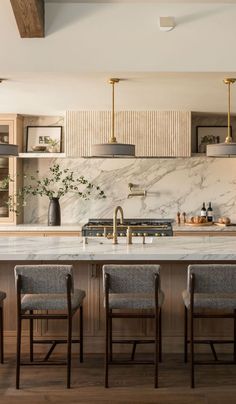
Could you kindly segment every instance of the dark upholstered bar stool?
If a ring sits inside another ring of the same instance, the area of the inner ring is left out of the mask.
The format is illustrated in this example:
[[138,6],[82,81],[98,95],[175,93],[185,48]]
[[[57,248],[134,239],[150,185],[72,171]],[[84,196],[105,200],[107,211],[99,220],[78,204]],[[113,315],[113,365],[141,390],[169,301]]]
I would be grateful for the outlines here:
[[[85,292],[74,288],[72,265],[17,265],[15,269],[17,296],[17,347],[16,370],[16,388],[19,389],[20,379],[20,365],[28,365],[51,364],[67,365],[67,388],[70,388],[71,370],[71,344],[74,342],[80,343],[80,362],[83,362],[83,300],[85,296]],[[67,321],[67,340],[34,340],[33,335],[33,319],[52,319],[54,320],[63,319]],[[22,320],[28,319],[30,323],[30,362],[21,363],[21,338]],[[67,343],[67,362],[53,362],[47,360],[58,343]],[[33,349],[33,345],[38,343],[53,344],[43,361],[34,361]],[[80,311],[80,339],[72,340],[72,318],[79,307]],[[39,310],[46,310],[44,314],[35,312]]]
[[3,365],[4,361],[4,337],[3,333],[4,325],[3,318],[4,300],[6,297],[6,293],[1,291],[0,292],[0,361]]
[[[160,269],[160,265],[103,265],[103,274],[105,301],[106,321],[106,339],[105,362],[105,387],[108,387],[108,372],[110,364],[124,364],[128,363],[141,364],[154,364],[155,369],[154,376],[154,388],[158,387],[158,352],[159,354],[159,361],[161,361],[161,307],[164,300],[164,295],[160,288],[160,277],[159,273]],[[112,320],[116,318],[152,318],[155,322],[155,333],[154,340],[113,340],[112,335]],[[112,354],[112,345],[115,343],[133,343],[133,351],[130,361],[113,361]],[[153,361],[134,361],[134,358],[136,345],[142,343],[154,343],[155,348]],[[134,311],[129,313],[121,311],[130,309]],[[119,312],[114,312],[115,309],[119,309]]]
[[[223,364],[236,363],[236,265],[210,264],[192,265],[188,266],[187,283],[187,289],[183,293],[183,297],[185,308],[185,335],[184,339],[185,361],[187,363],[188,355],[188,343],[190,343],[191,373],[191,386],[193,389],[195,385],[194,376],[194,369],[196,364]],[[234,321],[234,333],[233,340],[196,340],[194,336],[194,320],[200,318],[204,319],[213,318],[232,318]],[[215,361],[196,361],[194,354],[194,344],[201,344],[206,343],[210,344]],[[233,343],[233,361],[219,361],[213,344],[223,344],[226,343]],[[190,340],[188,340],[188,313],[190,321]]]

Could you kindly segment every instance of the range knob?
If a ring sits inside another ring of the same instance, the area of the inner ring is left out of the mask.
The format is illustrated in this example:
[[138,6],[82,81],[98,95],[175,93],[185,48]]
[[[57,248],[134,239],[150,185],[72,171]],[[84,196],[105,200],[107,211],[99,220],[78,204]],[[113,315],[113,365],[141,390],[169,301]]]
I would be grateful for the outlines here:
[[157,237],[160,237],[162,235],[159,233],[155,233],[156,238]]
[[122,237],[124,236],[124,233],[119,233],[119,236]]
[[145,232],[144,234],[143,232],[143,236],[147,237],[148,235],[149,234]]
[[142,233],[138,232],[140,233],[137,233],[138,236],[142,236]]
[[165,233],[161,233],[162,238],[163,236],[167,236],[166,235]]
[[133,236],[137,236],[137,234],[133,232],[132,235]]
[[102,235],[100,233],[96,233],[96,236],[99,237]]

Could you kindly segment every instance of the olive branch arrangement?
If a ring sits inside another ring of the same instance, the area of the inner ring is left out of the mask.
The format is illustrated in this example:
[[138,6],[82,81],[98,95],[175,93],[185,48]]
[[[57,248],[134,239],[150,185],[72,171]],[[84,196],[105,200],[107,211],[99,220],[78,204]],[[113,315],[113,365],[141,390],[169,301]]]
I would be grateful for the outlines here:
[[[7,203],[9,210],[18,214],[20,209],[24,206],[26,206],[27,201],[27,197],[31,195],[36,196],[46,196],[50,199],[55,198],[59,199],[68,193],[73,193],[79,197],[87,200],[94,196],[100,199],[102,198],[106,198],[104,191],[98,186],[89,181],[83,176],[77,177],[74,172],[67,168],[61,170],[59,164],[55,164],[49,168],[49,175],[42,178],[38,178],[39,171],[37,170],[36,175],[24,176],[24,178],[32,182],[28,185],[24,185],[15,195],[9,195]],[[15,181],[9,176],[4,178],[1,186],[7,188],[10,182]]]

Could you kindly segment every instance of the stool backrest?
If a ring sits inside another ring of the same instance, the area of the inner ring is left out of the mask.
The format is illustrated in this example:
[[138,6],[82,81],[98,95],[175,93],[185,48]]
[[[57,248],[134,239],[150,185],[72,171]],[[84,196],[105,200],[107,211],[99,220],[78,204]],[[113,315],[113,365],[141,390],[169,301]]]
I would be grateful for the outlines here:
[[190,278],[191,274],[194,274],[194,292],[199,293],[236,293],[236,265],[224,264],[199,264],[194,265],[188,265],[188,275],[187,288],[190,292]]
[[72,291],[73,289],[73,280],[72,265],[17,265],[14,270],[16,278],[19,274],[21,277],[21,293],[26,294],[58,294],[67,292],[67,286],[66,279],[67,275],[71,275],[72,285]]
[[159,274],[160,270],[160,265],[103,265],[103,280],[105,280],[105,274],[109,274],[109,293],[154,293],[155,289],[155,274]]

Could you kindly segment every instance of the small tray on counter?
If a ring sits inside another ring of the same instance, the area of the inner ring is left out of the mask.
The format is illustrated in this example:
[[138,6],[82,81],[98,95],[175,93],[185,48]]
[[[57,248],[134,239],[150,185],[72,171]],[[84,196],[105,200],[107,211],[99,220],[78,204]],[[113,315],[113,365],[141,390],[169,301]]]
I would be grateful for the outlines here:
[[199,223],[187,223],[186,221],[185,225],[188,226],[196,227],[211,226],[215,224],[213,222]]

